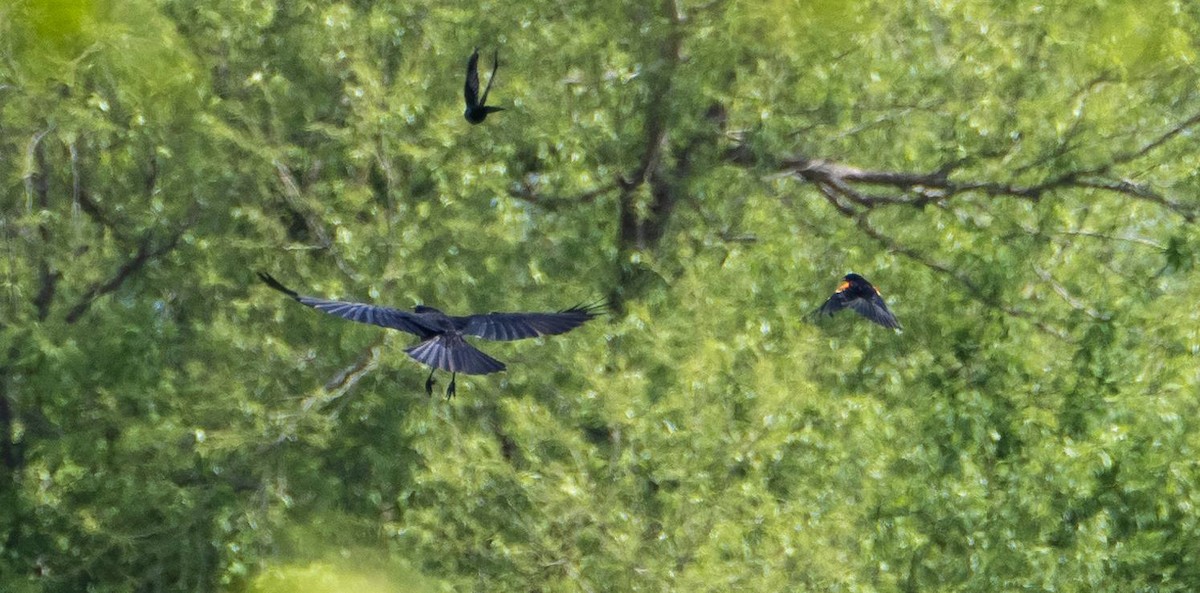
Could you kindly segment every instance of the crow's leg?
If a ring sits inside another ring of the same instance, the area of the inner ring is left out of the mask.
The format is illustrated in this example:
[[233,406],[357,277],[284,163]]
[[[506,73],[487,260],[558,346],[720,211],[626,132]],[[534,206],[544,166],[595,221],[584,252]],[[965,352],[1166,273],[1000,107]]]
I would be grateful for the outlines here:
[[427,396],[432,396],[432,391],[434,383],[434,373],[436,369],[431,369],[431,371],[425,385]]
[[450,399],[454,397],[456,392],[456,373],[452,373],[452,378],[447,390],[446,395],[447,399]]

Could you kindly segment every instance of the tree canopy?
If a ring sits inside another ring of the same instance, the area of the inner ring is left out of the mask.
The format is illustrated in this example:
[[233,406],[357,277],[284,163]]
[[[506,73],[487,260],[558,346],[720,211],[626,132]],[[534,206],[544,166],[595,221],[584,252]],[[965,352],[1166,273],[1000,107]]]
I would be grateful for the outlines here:
[[[503,2],[256,0],[4,0],[0,15],[0,590],[20,592],[436,590],[639,591],[1192,591],[1200,588],[1200,363],[1200,232],[1200,3],[1118,0]],[[450,312],[554,311],[603,297],[610,314],[562,337],[488,347],[509,366],[503,375],[460,377],[456,399],[425,396],[425,370],[402,354],[413,337],[314,313],[257,281],[260,270],[315,296]],[[895,333],[851,314],[808,318],[851,270],[875,283],[905,329]],[[501,61],[487,104],[506,108],[477,126],[463,120],[464,67],[475,47],[489,75],[493,51]]]

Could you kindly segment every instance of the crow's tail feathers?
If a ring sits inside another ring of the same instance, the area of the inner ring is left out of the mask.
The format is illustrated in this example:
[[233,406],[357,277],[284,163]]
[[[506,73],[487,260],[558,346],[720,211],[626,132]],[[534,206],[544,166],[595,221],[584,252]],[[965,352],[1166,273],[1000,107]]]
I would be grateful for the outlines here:
[[434,368],[451,372],[476,375],[483,375],[505,370],[505,365],[472,346],[459,334],[443,334],[430,338],[404,351],[415,360]]

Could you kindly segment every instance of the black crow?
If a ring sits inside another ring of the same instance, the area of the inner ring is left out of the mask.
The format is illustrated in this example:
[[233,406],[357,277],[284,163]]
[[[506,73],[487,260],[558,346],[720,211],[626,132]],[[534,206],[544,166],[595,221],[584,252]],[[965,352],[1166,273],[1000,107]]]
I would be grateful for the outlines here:
[[464,116],[467,121],[472,124],[478,124],[484,121],[488,114],[503,110],[503,108],[486,105],[488,95],[498,68],[498,49],[494,54],[494,66],[486,88],[481,98],[479,94],[479,87],[478,62],[479,52],[477,47],[468,60],[464,94],[466,105]]
[[877,289],[863,277],[854,273],[848,273],[833,294],[815,313],[819,315],[829,316],[847,307],[851,308],[864,317],[882,326],[894,329],[900,329],[901,327],[895,316],[890,312]]
[[420,338],[420,343],[405,350],[410,357],[433,368],[426,382],[426,393],[432,394],[434,372],[438,369],[451,372],[452,378],[447,390],[448,399],[456,394],[456,373],[484,375],[505,370],[505,365],[472,346],[464,337],[473,336],[489,340],[506,341],[565,333],[598,316],[603,309],[603,304],[579,305],[559,312],[535,313],[494,313],[463,316],[450,316],[432,307],[417,305],[412,312],[386,307],[303,296],[284,286],[268,274],[259,271],[258,276],[266,284],[305,305],[348,320],[404,331]]

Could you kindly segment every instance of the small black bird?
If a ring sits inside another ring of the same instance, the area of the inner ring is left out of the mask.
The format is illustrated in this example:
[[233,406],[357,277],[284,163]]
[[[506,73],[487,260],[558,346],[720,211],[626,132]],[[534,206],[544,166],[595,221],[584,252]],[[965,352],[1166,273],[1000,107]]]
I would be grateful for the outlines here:
[[478,63],[479,52],[477,47],[468,60],[464,94],[466,105],[464,116],[467,121],[472,124],[478,124],[484,121],[488,114],[504,110],[503,108],[486,105],[488,95],[498,68],[498,49],[494,54],[494,66],[486,88],[484,90],[482,97],[479,96],[479,86]]
[[453,373],[447,392],[447,399],[456,395],[456,373],[484,375],[505,370],[505,365],[472,346],[465,339],[466,335],[490,340],[505,341],[565,333],[598,316],[603,309],[603,304],[579,305],[559,312],[539,313],[494,313],[463,316],[449,316],[434,307],[416,306],[412,312],[374,305],[321,299],[299,295],[266,273],[258,272],[259,278],[270,287],[312,308],[350,320],[403,331],[418,336],[422,342],[405,350],[411,358],[433,368],[426,382],[426,393],[432,394],[434,370],[441,369]]
[[833,294],[815,313],[819,315],[829,316],[847,307],[851,308],[864,317],[882,326],[894,329],[900,329],[901,327],[895,316],[889,311],[878,290],[863,277],[854,273],[848,273]]

